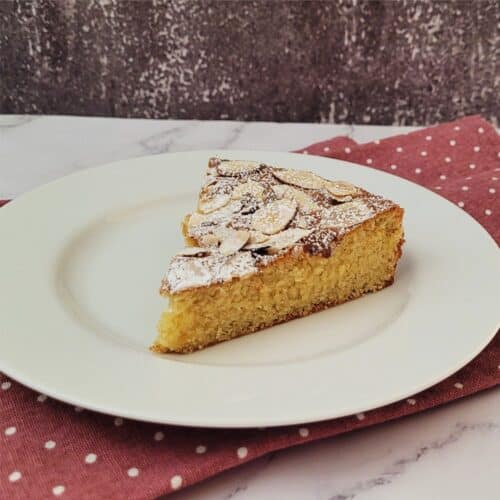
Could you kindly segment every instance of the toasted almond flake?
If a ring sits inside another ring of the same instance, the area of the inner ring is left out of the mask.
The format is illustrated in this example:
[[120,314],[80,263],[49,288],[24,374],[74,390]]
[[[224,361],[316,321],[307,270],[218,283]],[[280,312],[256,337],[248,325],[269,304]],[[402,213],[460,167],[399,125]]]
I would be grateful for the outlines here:
[[345,181],[328,181],[325,186],[329,193],[335,197],[340,197],[342,198],[355,195],[359,192],[358,188],[350,183]]
[[262,242],[251,243],[247,243],[243,248],[243,250],[256,250],[265,249],[269,247],[270,245],[269,240]]
[[320,207],[313,200],[309,195],[302,191],[298,189],[288,185],[279,184],[272,187],[273,191],[279,198],[283,198],[293,200],[297,202],[299,208],[305,211],[311,211],[318,210]]
[[268,244],[268,248],[267,252],[272,254],[289,247],[293,245],[301,239],[311,234],[312,230],[308,230],[299,228],[290,228],[275,235],[270,238],[266,243]]
[[254,171],[260,168],[261,165],[257,162],[252,161],[232,160],[223,161],[217,166],[218,173],[223,176],[237,176],[240,174]]
[[242,198],[245,194],[249,193],[259,200],[263,200],[264,188],[260,183],[250,180],[237,186],[236,186],[232,193],[232,199],[238,199]]
[[211,168],[215,167],[219,164],[221,160],[220,159],[216,157],[213,157],[209,159],[208,163],[208,167]]
[[178,256],[191,257],[204,257],[210,254],[211,253],[210,249],[206,248],[198,247],[188,247],[184,249],[177,253]]
[[269,238],[269,236],[257,231],[250,231],[250,235],[249,237],[248,244],[252,244],[266,242]]
[[326,180],[313,173],[308,171],[290,170],[276,170],[278,169],[272,171],[273,175],[279,180],[287,184],[288,184],[308,189],[320,189],[324,187]]
[[201,193],[198,204],[198,211],[204,214],[208,214],[217,210],[223,207],[228,204],[231,199],[231,195],[226,193],[216,193],[208,191]]
[[247,242],[249,238],[249,232],[241,230],[242,231],[231,230],[231,231],[226,239],[222,240],[219,250],[223,255],[231,255],[235,253],[241,249]]
[[204,215],[197,212],[191,214],[188,219],[187,222],[188,228],[198,226],[207,221],[209,219]]
[[214,234],[213,233],[209,233],[205,235],[203,235],[199,238],[199,242],[205,247],[214,247],[218,246],[220,242],[220,238]]
[[274,234],[284,229],[293,218],[297,209],[297,203],[292,200],[283,199],[274,201],[256,211],[253,216],[252,221],[252,228],[257,231],[267,234]]

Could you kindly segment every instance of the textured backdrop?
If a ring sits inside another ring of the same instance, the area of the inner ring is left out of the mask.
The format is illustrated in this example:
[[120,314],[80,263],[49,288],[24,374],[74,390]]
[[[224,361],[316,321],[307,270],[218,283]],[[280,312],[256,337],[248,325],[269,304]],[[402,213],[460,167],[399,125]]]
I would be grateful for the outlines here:
[[428,124],[478,112],[498,125],[500,115],[500,72],[498,67],[500,4],[497,0],[435,1],[311,1],[170,1],[62,0],[0,1],[0,113],[54,113],[137,117],[349,122],[387,124]]

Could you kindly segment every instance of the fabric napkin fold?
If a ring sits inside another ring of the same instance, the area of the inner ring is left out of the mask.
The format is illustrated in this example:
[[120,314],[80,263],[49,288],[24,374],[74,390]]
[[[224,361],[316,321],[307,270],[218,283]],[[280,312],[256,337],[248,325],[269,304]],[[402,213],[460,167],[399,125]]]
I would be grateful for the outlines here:
[[[436,385],[408,399],[364,413],[318,423],[280,428],[236,430],[215,430],[157,425],[131,421],[117,417],[103,415],[61,403],[28,389],[0,373],[0,498],[52,497],[73,498],[112,498],[149,499],[178,490],[270,452],[392,420],[444,404],[500,384],[500,337],[498,333],[488,346],[471,362],[455,374]],[[474,116],[407,134],[359,145],[347,137],[336,138],[309,146],[299,152],[342,159],[395,174],[422,185],[438,193],[465,210],[487,229],[498,244],[500,240],[500,206],[498,194],[500,173],[500,140],[494,128],[480,117]]]

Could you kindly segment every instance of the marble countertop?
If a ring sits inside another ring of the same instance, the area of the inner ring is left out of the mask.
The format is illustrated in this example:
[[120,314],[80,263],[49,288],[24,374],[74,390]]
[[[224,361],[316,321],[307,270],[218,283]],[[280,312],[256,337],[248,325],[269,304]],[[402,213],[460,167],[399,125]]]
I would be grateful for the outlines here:
[[[490,390],[462,401],[394,422],[272,454],[206,481],[171,497],[179,500],[236,499],[268,500],[278,495],[289,500],[308,500],[443,499],[498,498],[500,494],[500,477],[497,470],[500,459],[500,390]],[[353,126],[324,124],[248,123],[221,121],[184,121],[65,117],[0,116],[0,199],[12,198],[51,180],[87,167],[136,156],[194,149],[227,149],[293,150],[336,135],[348,135],[360,143],[414,130],[410,127]]]

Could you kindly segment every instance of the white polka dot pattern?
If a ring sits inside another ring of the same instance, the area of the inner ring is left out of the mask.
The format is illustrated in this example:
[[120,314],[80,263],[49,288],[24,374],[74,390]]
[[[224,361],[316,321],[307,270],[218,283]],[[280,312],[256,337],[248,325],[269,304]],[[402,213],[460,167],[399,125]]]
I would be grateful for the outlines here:
[[162,441],[164,438],[164,433],[160,431],[159,431],[154,434],[154,440],[157,441]]
[[85,460],[84,460],[86,464],[91,464],[95,463],[97,459],[97,455],[93,453],[88,453],[90,454],[86,455]]
[[127,470],[127,475],[132,478],[134,478],[139,476],[139,469],[135,467],[133,467]]
[[53,486],[52,492],[54,496],[58,496],[62,495],[65,491],[65,487],[62,485],[58,485],[54,487]]
[[300,427],[298,431],[300,436],[304,438],[308,437],[309,435],[309,429],[306,427]]
[[243,459],[247,457],[248,453],[248,449],[245,447],[239,447],[236,452],[239,459]]
[[171,478],[170,482],[172,489],[176,490],[180,488],[182,486],[183,482],[183,480],[181,476],[179,475],[175,475]]
[[16,470],[9,474],[8,478],[10,482],[16,482],[20,480],[22,476],[21,472],[20,472]]

